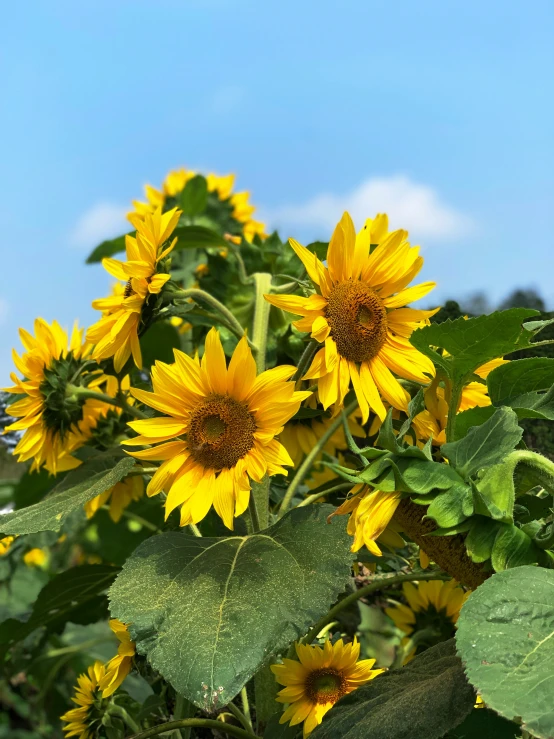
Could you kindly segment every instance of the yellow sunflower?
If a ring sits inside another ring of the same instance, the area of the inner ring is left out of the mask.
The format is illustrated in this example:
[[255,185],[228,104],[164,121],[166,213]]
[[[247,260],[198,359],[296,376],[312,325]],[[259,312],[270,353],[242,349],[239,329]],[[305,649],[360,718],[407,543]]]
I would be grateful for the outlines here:
[[128,424],[139,436],[123,443],[130,445],[156,445],[152,448],[132,453],[141,460],[164,460],[148,484],[147,493],[150,497],[164,490],[168,493],[165,505],[166,517],[177,507],[181,506],[181,525],[199,522],[205,517],[212,505],[227,527],[233,529],[233,517],[242,514],[248,506],[250,494],[250,479],[260,482],[265,475],[288,474],[283,465],[292,466],[292,460],[284,447],[275,438],[282,430],[285,423],[294,415],[309,392],[295,392],[293,383],[287,382],[296,370],[291,366],[280,366],[256,376],[256,365],[245,337],[239,341],[228,367],[218,331],[212,328],[206,338],[204,355],[201,362],[175,349],[175,363],[170,365],[157,361],[152,369],[153,393],[135,389],[131,391],[135,398],[166,415]]
[[112,695],[119,687],[130,672],[132,667],[133,658],[136,652],[135,644],[131,639],[126,625],[117,619],[110,619],[109,626],[120,642],[117,655],[110,660],[105,667],[105,676],[99,680],[99,687],[102,692],[102,697],[106,698]]
[[103,715],[101,700],[100,682],[105,678],[105,667],[100,661],[96,661],[93,665],[88,668],[88,674],[81,674],[78,678],[74,696],[72,700],[78,707],[68,711],[59,718],[67,724],[62,728],[66,738],[73,737],[80,739],[91,739],[97,735],[97,731],[101,726]]
[[23,559],[24,563],[29,567],[43,567],[46,563],[48,559],[48,555],[46,551],[40,548],[33,548],[24,554]]
[[147,213],[144,217],[132,216],[132,220],[137,232],[135,237],[126,235],[126,262],[104,257],[102,264],[109,274],[127,283],[123,293],[92,301],[93,308],[102,311],[102,318],[87,330],[87,341],[95,346],[91,356],[99,362],[113,356],[115,371],[119,372],[132,354],[136,366],[140,369],[143,365],[139,339],[144,319],[143,311],[153,295],[158,295],[170,277],[168,273],[158,272],[159,263],[170,253],[176,242],[175,238],[169,245],[165,246],[178,222],[181,212],[175,208],[162,215],[161,208],[156,208],[153,213]]
[[[426,409],[416,416],[413,420],[413,426],[420,440],[425,441],[432,437],[434,445],[441,445],[446,442],[445,432],[448,418],[448,404],[446,400],[444,388],[440,386],[435,379],[424,393]],[[463,388],[457,413],[476,407],[485,407],[491,405],[491,402],[486,384],[475,381],[469,383]],[[476,369],[475,374],[485,380],[490,372],[508,361],[500,358],[489,361]]]
[[84,508],[87,518],[92,518],[97,511],[105,504],[109,501],[109,516],[116,524],[120,520],[124,509],[133,501],[139,500],[144,494],[144,482],[142,476],[138,475],[134,475],[126,478],[85,504]]
[[15,536],[7,536],[0,539],[0,557],[5,556],[10,549],[15,539]]
[[390,524],[401,498],[401,494],[396,492],[386,492],[370,489],[366,484],[358,484],[352,489],[351,494],[340,507],[336,510],[334,515],[350,514],[346,531],[355,538],[350,551],[357,552],[365,545],[368,550],[376,556],[382,556],[382,552],[377,542],[383,545],[393,548],[401,548],[405,543],[399,533],[399,528]]
[[[66,398],[66,386],[78,376],[89,374],[83,367],[90,352],[90,346],[82,343],[82,331],[75,325],[69,340],[66,332],[55,320],[50,325],[40,318],[35,321],[35,337],[21,328],[19,333],[26,351],[20,356],[14,349],[13,357],[16,367],[24,377],[20,380],[15,373],[10,374],[14,385],[3,389],[12,394],[25,396],[7,407],[7,413],[20,420],[6,427],[6,431],[25,431],[14,450],[20,462],[32,459],[31,470],[38,470],[43,466],[52,474],[75,468],[82,462],[71,455],[90,439],[100,417],[108,413],[111,406],[93,399]],[[107,378],[98,372],[87,385],[91,388],[96,387]]]
[[424,632],[422,640],[418,641],[417,646],[410,652],[408,659],[423,649],[453,637],[455,633],[455,627],[462,607],[469,594],[460,587],[455,580],[445,581],[435,580],[421,582],[417,584],[407,582],[403,584],[403,593],[408,605],[398,602],[384,610],[397,626],[408,637],[417,632]]
[[346,644],[340,639],[332,645],[328,639],[322,647],[294,643],[299,661],[285,658],[282,664],[271,665],[271,669],[279,683],[287,687],[279,691],[276,701],[289,704],[279,720],[281,724],[288,722],[293,726],[303,722],[303,736],[307,737],[322,721],[323,717],[340,698],[370,681],[383,672],[383,669],[372,669],[375,659],[359,660],[360,646],[356,639],[351,644]]
[[[232,208],[232,217],[243,226],[243,233],[246,239],[251,241],[256,234],[263,238],[267,236],[264,224],[251,218],[256,209],[249,201],[250,193],[246,192],[233,193],[233,189],[235,178],[233,174],[222,176],[211,173],[206,176],[208,192],[216,194],[219,200],[228,201]],[[134,223],[131,218],[137,214],[142,217],[151,212],[156,208],[165,206],[167,198],[175,198],[182,192],[189,180],[196,176],[196,171],[182,169],[170,171],[163,182],[162,189],[158,190],[149,185],[144,186],[147,202],[133,201],[135,212],[128,215],[129,220]]]
[[407,239],[407,232],[400,230],[387,234],[386,216],[379,216],[373,221],[369,218],[357,236],[350,215],[345,213],[336,228],[329,244],[326,266],[310,251],[292,239],[289,243],[303,263],[318,292],[306,297],[287,295],[265,295],[270,304],[304,317],[293,324],[298,330],[309,332],[314,339],[325,344],[317,353],[304,379],[317,379],[319,397],[324,409],[335,404],[341,408],[351,383],[356,394],[364,423],[368,420],[370,408],[383,420],[386,414],[381,395],[395,408],[406,410],[410,396],[392,373],[404,378],[427,384],[435,373],[433,363],[410,344],[409,337],[414,329],[425,324],[435,311],[416,310],[404,307],[407,303],[425,296],[436,284],[429,282],[408,288],[408,284],[421,269],[423,263],[418,247],[411,247]]

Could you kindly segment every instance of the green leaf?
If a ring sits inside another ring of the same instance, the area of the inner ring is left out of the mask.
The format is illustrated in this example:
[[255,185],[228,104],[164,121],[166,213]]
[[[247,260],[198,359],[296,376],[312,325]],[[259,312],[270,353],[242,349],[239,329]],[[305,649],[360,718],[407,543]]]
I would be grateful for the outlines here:
[[281,710],[271,716],[264,731],[263,739],[296,739],[302,730],[301,725],[290,726],[288,722],[280,725],[279,721],[283,711]]
[[15,505],[15,509],[20,509],[38,502],[54,487],[55,480],[44,468],[39,472],[32,472],[26,471],[19,480],[14,489],[13,498]]
[[144,541],[127,561],[110,591],[111,611],[114,616],[131,625],[130,630],[138,649],[177,691],[207,712],[226,705],[272,655],[284,649],[325,613],[345,586],[351,568],[350,540],[342,522],[327,524],[325,519],[333,510],[333,506],[317,505],[293,510],[267,530],[244,537],[196,538],[181,532],[167,532]]
[[483,468],[500,462],[504,456],[513,450],[520,440],[523,432],[517,423],[517,417],[513,410],[506,408],[499,408],[493,416],[480,426],[470,428],[466,436],[454,442],[449,442],[441,446],[441,452],[466,480]]
[[101,262],[103,258],[112,256],[117,253],[125,250],[125,234],[114,239],[105,241],[98,245],[90,254],[86,261],[87,264],[91,264]]
[[208,192],[207,180],[201,175],[197,175],[189,180],[178,198],[178,203],[183,212],[183,216],[193,217],[201,214],[206,209]]
[[[516,350],[530,346],[536,330],[524,328],[524,319],[540,314],[536,310],[520,308],[515,308],[469,319],[463,317],[429,325],[413,332],[410,339],[413,345],[442,368],[455,385],[463,385],[480,366],[490,360],[501,357]],[[446,356],[437,351],[437,347],[446,350]]]
[[316,241],[307,245],[307,249],[315,254],[321,261],[325,261],[327,259],[327,255],[329,244],[329,242]]
[[512,361],[498,367],[491,372],[487,378],[487,386],[492,403],[497,406],[504,405],[512,405],[511,400],[529,392],[547,390],[554,384],[554,358],[538,357]]
[[132,457],[116,457],[111,453],[100,454],[69,473],[45,499],[31,506],[0,516],[0,530],[4,535],[15,534],[29,534],[47,530],[59,531],[69,514],[83,507],[85,503],[114,485],[126,476],[135,463]]
[[483,407],[477,406],[457,414],[456,419],[454,437],[454,441],[458,440],[466,436],[471,427],[480,426],[494,414],[495,408],[491,405]]
[[24,639],[37,628],[44,626],[50,631],[57,631],[69,621],[81,624],[90,623],[90,615],[97,613],[90,609],[113,581],[119,569],[109,565],[84,565],[67,570],[56,576],[42,588],[35,602],[30,617],[24,622],[14,619],[8,619],[0,624],[0,660],[12,645]]
[[493,568],[497,572],[526,565],[530,565],[535,564],[542,559],[542,552],[525,532],[513,524],[502,523],[494,542],[491,558]]
[[314,730],[311,739],[439,739],[449,730],[459,725],[472,710],[476,695],[465,677],[461,662],[455,653],[454,640],[449,640],[428,649],[401,669],[384,673],[340,700],[323,719],[323,723]]
[[520,728],[518,725],[500,716],[494,712],[486,708],[475,708],[464,721],[457,727],[446,734],[444,739],[519,739],[521,735]]
[[192,225],[188,226],[180,226],[176,228],[172,237],[177,236],[178,240],[175,247],[176,250],[195,248],[204,248],[213,247],[228,248],[229,244],[220,234],[206,227],[198,225]]
[[485,516],[476,515],[472,519],[472,526],[465,540],[466,551],[474,563],[482,563],[488,561],[491,557],[495,539],[502,525]]
[[458,485],[447,491],[440,493],[434,497],[427,510],[425,517],[434,520],[438,527],[443,528],[447,528],[458,526],[474,513],[473,501],[471,490],[468,486],[462,485]]
[[554,661],[554,572],[540,567],[524,566],[502,572],[488,579],[474,591],[464,605],[459,619],[456,640],[458,652],[465,664],[467,676],[489,707],[510,720],[521,717],[524,730],[541,739],[550,739],[554,734],[554,672],[552,668]]
[[152,366],[157,359],[166,363],[173,363],[175,360],[173,352],[173,348],[180,349],[181,347],[180,336],[176,328],[168,321],[156,321],[140,339],[143,362],[144,367],[148,368]]

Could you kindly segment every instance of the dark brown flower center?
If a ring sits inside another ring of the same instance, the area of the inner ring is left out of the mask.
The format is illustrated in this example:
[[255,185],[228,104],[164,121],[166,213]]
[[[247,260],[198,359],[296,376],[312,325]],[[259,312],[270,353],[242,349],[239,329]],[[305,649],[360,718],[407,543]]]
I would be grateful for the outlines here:
[[385,342],[387,334],[387,313],[382,301],[374,291],[364,282],[349,280],[336,285],[329,296],[326,312],[326,317],[331,330],[331,336],[335,340],[339,354],[350,361],[361,362],[369,360],[377,355]]
[[254,445],[255,420],[245,404],[239,402],[228,396],[214,394],[205,398],[203,402],[192,412],[187,437],[188,445],[193,459],[204,467],[218,470],[233,467]]
[[305,685],[306,695],[312,703],[316,703],[325,704],[330,702],[335,703],[346,693],[347,686],[347,682],[343,674],[339,671],[333,668],[323,668],[311,672],[308,677]]

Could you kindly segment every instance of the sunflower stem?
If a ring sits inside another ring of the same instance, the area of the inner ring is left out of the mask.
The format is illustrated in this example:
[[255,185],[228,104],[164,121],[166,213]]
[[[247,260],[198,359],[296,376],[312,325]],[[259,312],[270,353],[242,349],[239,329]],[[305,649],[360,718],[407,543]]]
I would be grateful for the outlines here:
[[191,718],[166,722],[146,730],[135,734],[128,739],[150,739],[163,733],[171,731],[175,729],[190,727],[194,727],[217,730],[242,739],[255,739],[256,735],[241,728],[212,719],[196,718]]
[[431,572],[409,573],[381,579],[374,581],[350,594],[337,603],[329,612],[318,621],[301,641],[303,644],[310,644],[327,624],[335,619],[338,613],[353,604],[361,598],[388,587],[410,581],[443,580],[451,579],[447,573],[440,572]]
[[241,699],[243,710],[244,715],[247,720],[249,724],[249,728],[253,731],[252,719],[251,714],[248,696],[247,690],[246,686],[241,689]]
[[139,410],[122,399],[119,399],[106,394],[94,391],[84,387],[67,384],[65,393],[67,397],[76,397],[84,399],[94,399],[120,408],[132,416],[138,419],[144,419],[148,417]]
[[240,247],[233,243],[234,242],[229,242],[229,246],[230,250],[236,258],[237,262],[239,275],[239,279],[242,285],[250,285],[253,281],[253,277],[247,274],[245,264],[241,254],[240,253]]
[[192,523],[188,525],[189,529],[194,536],[199,538],[203,537],[197,525],[193,523]]
[[453,384],[448,383],[447,392],[448,390],[448,412],[447,423],[445,433],[447,442],[454,441],[456,416],[460,403],[463,386],[459,383]]
[[249,510],[252,524],[254,531],[259,531],[267,528],[269,524],[269,487],[270,483],[269,476],[265,475],[263,479],[259,482],[251,481],[251,490],[249,504]]
[[303,507],[308,505],[331,493],[349,489],[353,488],[353,483],[349,482],[345,482],[336,485],[314,494],[308,496],[303,500],[299,503],[297,507]]
[[[294,496],[302,482],[308,473],[315,460],[329,440],[342,423],[342,414],[339,414],[330,425],[327,430],[318,440],[299,468],[290,484],[282,501],[278,514],[280,518],[286,513]],[[358,403],[356,399],[346,407],[343,411],[347,418],[358,406]]]
[[[189,288],[187,289],[178,289],[167,292],[167,298],[171,301],[176,299],[183,300],[191,298],[196,302],[206,303],[216,310],[224,319],[229,328],[238,339],[245,337],[245,331],[233,313],[224,305],[214,297],[207,292],[198,288]],[[253,350],[256,347],[250,342],[248,342]]]
[[256,356],[257,374],[262,373],[265,369],[267,342],[268,326],[271,304],[265,300],[264,295],[270,292],[271,286],[272,274],[259,272],[253,274],[255,289],[255,310],[253,322],[252,340],[256,348]]
[[278,688],[275,677],[271,671],[269,665],[264,665],[254,677],[255,701],[256,710],[257,732],[263,734],[267,723],[272,714],[275,713],[277,706],[276,699]]
[[124,708],[118,704],[112,703],[107,710],[110,715],[115,716],[121,718],[126,725],[134,732],[141,732],[141,727],[135,722]]
[[304,375],[311,363],[320,344],[313,338],[306,346],[303,353],[300,358],[296,371],[292,379],[294,381],[298,384],[302,380],[302,376]]
[[236,705],[231,702],[226,707],[229,711],[241,724],[247,731],[253,731],[252,725],[245,715]]

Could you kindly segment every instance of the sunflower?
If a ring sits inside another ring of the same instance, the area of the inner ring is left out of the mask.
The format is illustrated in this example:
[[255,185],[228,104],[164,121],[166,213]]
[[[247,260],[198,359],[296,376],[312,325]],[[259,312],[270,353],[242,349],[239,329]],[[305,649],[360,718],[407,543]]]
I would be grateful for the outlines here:
[[[233,189],[235,177],[233,174],[222,176],[211,173],[206,176],[208,192],[215,194],[220,201],[229,203],[231,210],[231,216],[242,226],[243,234],[248,241],[252,241],[254,236],[259,235],[262,239],[267,237],[264,224],[251,218],[256,209],[249,201],[250,193],[245,191],[233,194]],[[167,199],[174,199],[182,192],[186,185],[197,174],[195,171],[182,169],[170,171],[163,182],[162,189],[158,190],[149,185],[144,186],[147,202],[133,201],[135,212],[127,216],[134,226],[133,216],[138,215],[142,217],[151,212],[156,208],[164,207]]]
[[361,647],[355,638],[351,644],[346,644],[340,639],[332,645],[328,639],[322,647],[294,643],[299,661],[285,658],[282,664],[271,665],[271,669],[279,683],[287,687],[279,691],[276,701],[290,704],[280,718],[280,724],[290,722],[291,727],[304,721],[303,736],[307,737],[321,721],[323,717],[340,698],[373,679],[385,670],[372,668],[376,660],[372,659],[358,661]]
[[370,489],[366,484],[358,484],[351,490],[351,496],[337,509],[333,515],[350,514],[346,531],[355,538],[350,551],[357,552],[364,546],[375,556],[382,556],[382,552],[377,542],[385,546],[397,548],[404,546],[404,541],[400,536],[396,527],[391,526],[391,522],[402,495],[396,492],[386,492]]
[[78,467],[82,462],[71,455],[91,438],[99,419],[108,413],[111,406],[97,400],[66,397],[66,387],[78,377],[86,378],[88,387],[93,388],[105,382],[106,378],[100,372],[87,372],[85,363],[90,351],[90,346],[82,343],[82,331],[75,325],[69,340],[66,332],[55,320],[50,325],[40,318],[35,321],[35,337],[23,329],[19,331],[21,340],[26,350],[21,356],[14,350],[13,357],[16,367],[24,377],[20,380],[15,373],[10,374],[14,385],[4,389],[9,393],[24,396],[6,408],[8,414],[20,420],[6,427],[6,431],[25,431],[14,450],[21,463],[32,458],[31,470],[38,470],[43,466],[52,474]]
[[[419,439],[426,442],[431,437],[434,445],[442,445],[446,440],[445,433],[448,415],[448,404],[446,400],[444,388],[440,386],[435,378],[424,393],[426,409],[413,418],[413,426]],[[491,405],[491,402],[486,384],[475,381],[469,383],[463,388],[458,409],[459,413],[475,407],[485,407]],[[485,380],[490,372],[508,361],[500,358],[489,361],[475,370],[475,374]]]
[[0,557],[5,556],[10,549],[15,539],[15,536],[7,536],[0,539]]
[[145,307],[150,314],[152,310],[151,297],[159,294],[170,277],[166,272],[158,272],[159,263],[173,250],[176,239],[164,248],[179,220],[181,212],[175,208],[162,215],[161,208],[156,208],[153,213],[146,213],[144,218],[135,215],[131,217],[137,232],[136,238],[129,235],[125,236],[127,262],[122,262],[112,258],[104,258],[101,263],[109,273],[126,284],[123,294],[116,294],[106,298],[93,301],[92,307],[102,312],[102,318],[87,331],[87,341],[95,345],[91,355],[99,362],[113,356],[115,371],[119,372],[132,354],[136,366],[141,369],[142,360],[139,337],[146,319]]
[[88,668],[88,674],[81,674],[78,678],[74,696],[72,700],[78,707],[68,711],[59,718],[67,724],[63,728],[66,739],[74,736],[80,739],[90,739],[97,735],[97,731],[101,726],[103,715],[101,697],[100,683],[105,677],[106,671],[102,662],[98,661]]
[[120,642],[117,655],[110,660],[105,667],[105,674],[103,678],[99,680],[99,687],[102,691],[102,697],[106,698],[112,695],[119,687],[130,672],[131,671],[133,658],[136,652],[135,644],[131,639],[126,625],[117,619],[110,619],[109,626]]
[[409,660],[415,653],[442,641],[452,638],[455,633],[455,627],[463,604],[469,596],[469,592],[465,592],[455,581],[430,580],[415,584],[407,582],[403,584],[403,593],[408,605],[399,602],[384,610],[397,626],[408,637],[417,632],[425,632],[423,639],[418,641],[415,649],[408,655]]
[[386,216],[379,216],[373,221],[369,218],[357,236],[351,217],[346,212],[335,229],[328,248],[326,266],[310,251],[292,239],[289,243],[303,263],[318,292],[306,297],[287,295],[265,295],[270,304],[304,317],[293,325],[300,331],[311,332],[311,337],[325,344],[316,354],[309,370],[302,379],[317,379],[319,397],[324,409],[334,405],[342,407],[346,393],[352,383],[365,424],[372,409],[382,420],[387,415],[380,395],[396,408],[407,411],[409,396],[392,372],[403,378],[427,384],[435,372],[432,362],[410,344],[409,337],[414,329],[425,324],[436,311],[415,310],[403,306],[424,296],[436,285],[430,282],[407,288],[408,284],[421,268],[424,260],[418,255],[419,247],[411,247],[407,239],[407,232],[400,230],[388,234]]
[[256,365],[246,338],[240,339],[228,367],[218,331],[212,327],[206,338],[205,351],[202,362],[174,349],[176,362],[171,365],[157,361],[152,369],[153,392],[131,389],[135,398],[161,412],[164,416],[128,423],[140,436],[124,442],[125,445],[156,445],[149,449],[131,453],[142,460],[164,460],[148,484],[147,493],[150,497],[164,490],[168,493],[165,504],[166,516],[181,505],[181,525],[199,522],[205,517],[212,505],[227,527],[233,529],[233,517],[242,514],[248,506],[250,494],[250,478],[259,483],[265,475],[288,474],[283,465],[292,466],[292,461],[286,450],[274,437],[282,431],[285,423],[294,415],[309,392],[295,392],[293,383],[287,382],[296,370],[291,366],[280,366],[256,376]]
[[133,501],[139,500],[144,494],[144,482],[142,476],[138,475],[134,475],[126,478],[107,490],[86,503],[84,507],[87,518],[92,518],[99,508],[100,508],[109,501],[109,516],[116,524],[120,520],[124,509]]

